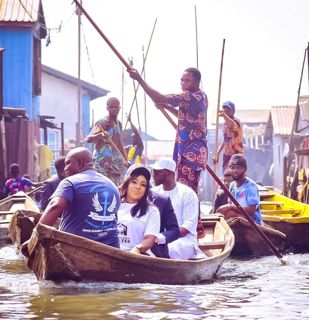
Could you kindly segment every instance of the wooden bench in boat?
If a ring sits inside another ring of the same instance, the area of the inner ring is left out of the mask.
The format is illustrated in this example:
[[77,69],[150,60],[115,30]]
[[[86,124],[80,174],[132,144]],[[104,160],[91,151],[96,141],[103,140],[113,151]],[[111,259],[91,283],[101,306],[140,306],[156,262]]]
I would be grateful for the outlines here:
[[277,208],[283,208],[281,207],[285,204],[283,202],[273,201],[260,201],[260,206],[264,205],[271,206],[275,206]]
[[299,212],[293,209],[281,209],[277,210],[261,210],[261,213],[264,214],[270,215],[274,214],[272,215],[283,214],[290,214],[294,216],[295,215],[299,214]]
[[222,241],[217,241],[219,242],[203,243],[199,244],[199,248],[202,250],[206,250],[219,249],[224,249],[224,248],[226,244],[226,242]]

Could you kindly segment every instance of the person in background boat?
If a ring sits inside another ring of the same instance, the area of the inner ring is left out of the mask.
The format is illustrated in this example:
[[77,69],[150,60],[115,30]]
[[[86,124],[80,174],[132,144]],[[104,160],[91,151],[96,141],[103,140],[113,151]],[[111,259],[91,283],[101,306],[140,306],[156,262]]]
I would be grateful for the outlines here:
[[121,186],[119,187],[122,201],[118,213],[118,232],[120,240],[120,248],[127,251],[137,254],[147,254],[152,255],[149,249],[151,249],[155,242],[159,234],[160,226],[160,214],[158,208],[150,203],[148,199],[150,184],[151,173],[143,164],[135,164],[128,169],[127,176]]
[[118,115],[121,107],[118,98],[112,97],[107,100],[107,107],[108,115],[100,120],[95,124],[87,138],[87,143],[94,143],[96,152],[94,164],[95,170],[112,180],[117,186],[120,185],[123,180],[126,170],[125,166],[128,166],[126,153],[124,149],[121,136],[122,134],[122,124],[118,119]]
[[57,174],[50,178],[44,181],[43,184],[40,196],[40,210],[43,211],[45,210],[48,204],[50,198],[56,189],[60,182],[62,180],[65,178],[65,174],[64,170],[65,166],[65,156],[60,156],[55,162],[55,167]]
[[80,147],[70,150],[65,159],[65,177],[59,184],[52,196],[39,222],[48,225],[54,225],[58,218],[61,217],[59,229],[63,231],[87,238],[104,244],[119,248],[119,241],[117,229],[117,214],[120,203],[120,197],[118,189],[111,180],[95,171],[93,165],[92,155],[88,149],[83,147]]
[[125,151],[126,151],[127,155],[128,162],[132,165],[133,164],[141,163],[141,159],[144,148],[144,145],[138,129],[134,126],[131,120],[131,116],[129,114],[128,120],[130,123],[133,133],[131,134],[131,138],[132,144],[124,147]]
[[213,163],[216,164],[218,163],[220,154],[223,150],[223,158],[222,163],[223,171],[228,167],[230,158],[234,154],[244,154],[244,150],[242,142],[243,138],[242,125],[239,119],[234,116],[235,112],[235,107],[234,103],[230,101],[225,101],[222,105],[223,110],[219,112],[219,116],[224,117],[223,136],[223,140],[218,149],[213,159]]
[[[224,190],[219,187],[216,193],[213,208],[213,212],[215,213],[219,207],[228,203],[228,197]],[[223,178],[223,182],[227,189],[229,189],[229,187],[233,179],[232,175],[229,169],[227,169],[224,171]]]
[[[246,176],[247,164],[246,158],[242,155],[234,154],[231,158],[229,162],[229,169],[232,175],[234,181],[230,184],[230,191],[235,198],[257,224],[263,224],[260,209],[260,197],[258,187],[256,183],[251,179]],[[216,212],[223,214],[226,220],[233,217],[243,216],[242,215],[238,208],[233,204],[229,203],[218,208]]]
[[36,183],[20,175],[20,168],[19,164],[15,163],[12,163],[9,168],[9,173],[11,177],[5,182],[5,186],[3,191],[6,197],[7,196],[12,195],[20,191],[27,192],[29,189],[26,188],[37,187],[41,185],[41,183],[40,182]]
[[176,163],[171,159],[163,157],[154,163],[152,167],[153,171],[153,178],[156,186],[152,189],[153,191],[170,197],[177,219],[180,230],[180,238],[168,244],[169,254],[170,258],[175,259],[191,259],[196,257],[200,252],[197,245],[197,232],[196,230],[198,221],[199,209],[199,202],[196,193],[189,187],[176,181],[175,177],[176,173]]
[[148,199],[159,209],[160,215],[160,232],[151,250],[153,254],[157,257],[166,258],[170,258],[168,250],[168,244],[176,240],[180,237],[180,229],[178,224],[176,215],[170,199],[168,196],[155,192],[151,189],[149,193]]
[[[130,76],[137,81],[154,102],[161,107],[165,108],[174,114],[178,118],[178,122],[174,149],[173,158],[176,163],[176,177],[177,181],[191,187],[198,195],[198,187],[201,171],[206,169],[208,153],[207,141],[206,137],[207,133],[207,117],[208,101],[207,96],[200,88],[201,74],[199,70],[195,68],[187,68],[183,73],[181,79],[181,86],[182,92],[178,94],[174,94],[164,95],[149,86],[135,69],[128,69]],[[198,231],[201,238],[205,234],[201,223],[200,214],[199,216]]]

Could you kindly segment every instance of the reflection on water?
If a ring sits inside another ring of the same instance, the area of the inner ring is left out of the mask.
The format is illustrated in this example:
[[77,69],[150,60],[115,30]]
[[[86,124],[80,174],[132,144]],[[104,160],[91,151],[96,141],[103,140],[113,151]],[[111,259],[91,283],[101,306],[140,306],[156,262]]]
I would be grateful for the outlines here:
[[7,319],[103,319],[203,319],[238,319],[243,316],[249,319],[309,319],[308,301],[309,295],[309,254],[299,255],[292,255],[288,257],[289,263],[285,266],[281,265],[278,259],[274,257],[268,257],[250,260],[228,260],[223,266],[222,271],[215,281],[203,285],[170,286],[147,284],[89,283],[79,283],[69,282],[58,285],[48,281],[38,282],[34,276],[25,265],[23,259],[10,244],[0,248],[0,319]]

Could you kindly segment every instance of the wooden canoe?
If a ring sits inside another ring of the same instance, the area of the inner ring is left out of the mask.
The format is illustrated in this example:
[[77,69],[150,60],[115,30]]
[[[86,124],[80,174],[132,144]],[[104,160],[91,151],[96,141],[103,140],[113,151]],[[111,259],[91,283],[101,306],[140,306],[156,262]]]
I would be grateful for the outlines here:
[[41,216],[41,214],[37,212],[26,210],[19,210],[14,213],[10,221],[8,228],[8,236],[11,241],[16,248],[20,249],[22,244],[26,241],[30,239],[32,233]]
[[11,196],[7,197],[0,201],[0,240],[8,240],[8,230],[9,224],[13,216],[13,214],[19,210],[25,210],[39,213],[39,209],[35,203],[32,198],[23,192],[19,192]]
[[291,241],[294,247],[294,252],[309,252],[309,205],[291,199],[275,192],[264,187],[260,187],[261,209],[263,221],[264,221],[269,225],[282,232],[285,233],[289,241]]
[[199,240],[200,247],[207,257],[199,260],[177,260],[158,258],[142,255],[138,255],[115,248],[81,237],[57,230],[46,225],[38,224],[34,230],[27,247],[28,251],[27,264],[33,271],[39,280],[65,281],[69,280],[78,281],[106,281],[132,283],[181,284],[187,284],[196,283],[212,279],[218,272],[224,260],[228,258],[234,245],[234,235],[224,219],[214,214],[204,219],[206,233],[205,237]]
[[[253,256],[257,257],[269,255],[272,255],[273,253],[256,231],[252,227],[248,221],[245,218],[239,217],[227,219],[228,224],[232,230],[235,236],[235,245],[232,251],[232,256],[236,257],[249,256]],[[291,245],[287,238],[285,234],[266,225],[258,225],[259,228],[282,254],[287,251],[291,249]]]

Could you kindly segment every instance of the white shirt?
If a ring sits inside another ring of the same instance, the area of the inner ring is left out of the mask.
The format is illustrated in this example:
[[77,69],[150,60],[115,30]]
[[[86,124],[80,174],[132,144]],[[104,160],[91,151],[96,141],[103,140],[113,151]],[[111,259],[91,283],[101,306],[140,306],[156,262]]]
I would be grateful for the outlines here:
[[182,227],[186,229],[191,233],[186,236],[188,236],[196,241],[197,233],[196,228],[197,228],[199,209],[199,203],[198,198],[195,192],[189,187],[181,183],[177,182],[175,188],[171,190],[167,191],[163,189],[163,185],[155,186],[152,190],[160,194],[164,194],[170,197],[177,219],[179,227]]
[[133,218],[131,214],[131,209],[136,204],[126,203],[121,203],[118,213],[118,232],[120,243],[120,248],[129,252],[135,245],[140,244],[146,235],[152,235],[158,237],[160,229],[160,217],[159,210],[154,206],[150,205],[145,215],[138,217],[139,213]]

